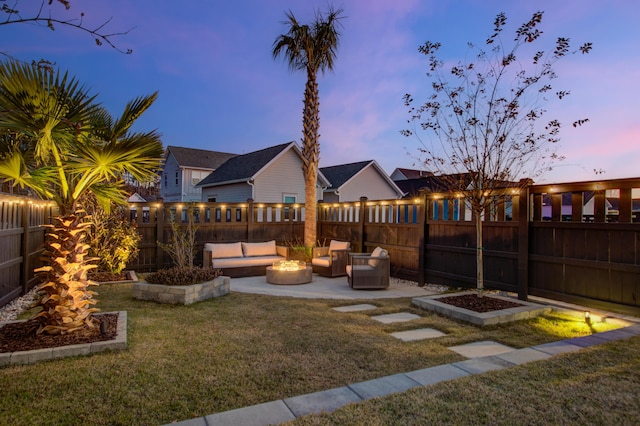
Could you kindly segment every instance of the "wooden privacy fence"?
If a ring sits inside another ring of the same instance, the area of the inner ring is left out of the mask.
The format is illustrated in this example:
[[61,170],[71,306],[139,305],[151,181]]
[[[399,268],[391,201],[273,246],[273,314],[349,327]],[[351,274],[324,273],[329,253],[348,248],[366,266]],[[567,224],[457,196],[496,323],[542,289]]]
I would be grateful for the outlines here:
[[[638,315],[640,311],[640,178],[630,179],[531,186],[517,191],[507,189],[483,214],[483,243],[485,287],[517,292],[521,299],[534,295]],[[373,201],[364,198],[351,203],[318,203],[318,239],[320,244],[336,239],[351,241],[352,251],[370,252],[378,245],[390,252],[392,275],[417,281],[475,288],[476,248],[474,222],[461,194],[424,193],[414,199]],[[128,266],[137,271],[150,271],[171,265],[171,259],[156,243],[170,241],[172,219],[181,227],[186,227],[191,216],[196,227],[197,252],[196,263],[201,263],[203,245],[208,242],[266,241],[274,239],[282,245],[302,245],[305,209],[299,204],[269,204],[249,202],[241,203],[130,203],[130,216],[142,237],[139,257]],[[23,199],[3,196],[0,229],[0,305],[34,286],[32,269],[37,266],[44,239],[42,224],[50,222],[52,207]]]
[[37,283],[33,270],[41,265],[40,257],[44,248],[45,229],[42,225],[51,223],[51,219],[54,209],[49,203],[8,195],[0,194],[0,307],[34,287]]

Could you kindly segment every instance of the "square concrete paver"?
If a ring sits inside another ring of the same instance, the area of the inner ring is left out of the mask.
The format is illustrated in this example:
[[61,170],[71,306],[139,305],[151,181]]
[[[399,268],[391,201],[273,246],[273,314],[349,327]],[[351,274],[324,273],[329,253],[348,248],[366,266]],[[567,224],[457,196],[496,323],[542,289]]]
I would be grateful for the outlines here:
[[515,350],[514,348],[492,341],[481,341],[447,348],[468,358],[476,358],[501,354]]
[[450,364],[441,365],[406,373],[407,376],[424,386],[455,379],[470,375],[470,373]]
[[517,365],[523,364],[528,362],[546,359],[552,356],[548,354],[531,348],[524,348],[501,354],[496,356],[496,357]]
[[362,398],[366,400],[367,399],[384,396],[405,391],[409,389],[417,387],[421,385],[404,374],[398,374],[380,378],[354,384],[347,386]]
[[356,402],[361,402],[363,399],[346,386],[299,396],[285,399],[284,402],[294,415],[297,417],[315,413],[328,412],[332,412],[345,405]]
[[412,313],[406,312],[401,312],[397,313],[387,314],[382,315],[372,316],[370,318],[385,324],[400,322],[405,322],[421,318],[420,316]]
[[490,371],[499,370],[513,365],[512,363],[494,356],[475,358],[451,364],[451,365],[459,368],[471,374],[481,374]]
[[435,338],[445,336],[447,335],[438,330],[429,328],[424,328],[422,329],[417,329],[391,333],[392,336],[406,342],[420,340]]
[[373,305],[369,304],[359,304],[355,305],[352,305],[344,306],[333,308],[334,311],[343,312],[355,312],[371,310],[377,309],[377,307]]
[[248,426],[260,426],[270,424],[278,424],[293,420],[296,418],[282,400],[275,401],[210,415],[206,417],[206,425],[231,426],[239,425]]

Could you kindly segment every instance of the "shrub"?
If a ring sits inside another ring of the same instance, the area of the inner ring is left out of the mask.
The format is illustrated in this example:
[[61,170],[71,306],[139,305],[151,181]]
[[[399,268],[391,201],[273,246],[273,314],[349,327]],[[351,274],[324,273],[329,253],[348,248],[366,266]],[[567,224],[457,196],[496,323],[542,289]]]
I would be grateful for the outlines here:
[[157,243],[164,251],[168,253],[176,267],[181,268],[192,268],[194,263],[194,258],[197,251],[196,246],[196,236],[197,228],[193,223],[193,208],[189,207],[187,212],[188,216],[187,226],[183,229],[176,221],[173,217],[171,221],[171,235],[169,241],[165,243],[158,241]]
[[138,245],[141,239],[135,223],[126,218],[126,211],[122,207],[112,206],[110,213],[106,213],[103,209],[91,204],[88,209],[92,220],[89,256],[98,258],[98,271],[119,274],[125,269],[128,263],[136,258],[138,254]]
[[218,269],[196,267],[172,267],[174,268],[163,269],[147,275],[145,279],[148,283],[181,286],[191,285],[213,280],[222,274],[222,270]]

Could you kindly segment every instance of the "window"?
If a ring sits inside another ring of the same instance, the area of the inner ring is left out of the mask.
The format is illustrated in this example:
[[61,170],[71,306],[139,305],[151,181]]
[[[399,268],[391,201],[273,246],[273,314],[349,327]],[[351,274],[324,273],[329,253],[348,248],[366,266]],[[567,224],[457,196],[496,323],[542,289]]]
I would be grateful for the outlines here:
[[207,198],[207,201],[210,202],[216,202],[217,200],[217,196],[211,196]]
[[[290,207],[284,207],[283,210],[284,220],[297,220],[297,211],[294,207],[293,211]],[[283,194],[283,204],[295,204],[297,201],[297,194]]]
[[166,173],[164,173],[164,187],[166,188],[168,185],[168,174]]
[[175,185],[179,185],[179,178],[180,172],[178,171],[176,171],[175,176]]

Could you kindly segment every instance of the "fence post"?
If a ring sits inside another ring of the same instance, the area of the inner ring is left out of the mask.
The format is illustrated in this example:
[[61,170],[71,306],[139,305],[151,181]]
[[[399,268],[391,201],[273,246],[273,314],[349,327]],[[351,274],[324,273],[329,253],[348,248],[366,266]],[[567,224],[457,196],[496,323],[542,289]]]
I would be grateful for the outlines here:
[[358,217],[360,228],[360,241],[358,241],[358,252],[363,253],[365,252],[365,243],[366,239],[365,232],[366,207],[366,205],[368,198],[364,196],[360,197],[359,219]]
[[[21,245],[22,243],[21,252],[22,259],[21,280],[21,295],[26,294],[28,290],[29,272],[29,257],[30,249],[29,245],[30,237],[29,239],[30,207],[29,202],[21,205],[22,212],[21,213],[21,218],[23,231]],[[46,232],[45,234],[45,240],[46,238]]]
[[418,240],[418,271],[417,279],[419,287],[424,287],[425,283],[425,260],[426,252],[425,247],[428,236],[427,219],[426,221],[427,195],[428,190],[423,189],[419,191],[419,200],[417,221],[420,226],[418,231],[420,234]]
[[250,198],[246,200],[248,204],[247,211],[247,242],[252,242],[254,241],[253,237],[255,224],[254,225],[255,215],[255,210],[254,199]]
[[164,230],[165,210],[165,206],[163,200],[159,200],[156,217],[156,270],[159,270],[163,268],[163,250],[157,242],[165,243],[164,238]]
[[529,255],[529,201],[530,197],[529,192],[529,186],[521,187],[518,198],[518,256],[517,265],[518,299],[527,301],[528,297],[528,277]]

